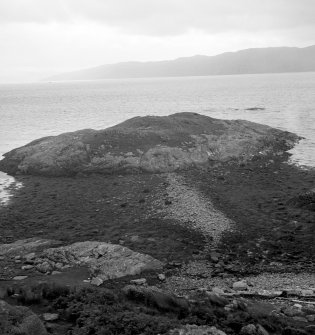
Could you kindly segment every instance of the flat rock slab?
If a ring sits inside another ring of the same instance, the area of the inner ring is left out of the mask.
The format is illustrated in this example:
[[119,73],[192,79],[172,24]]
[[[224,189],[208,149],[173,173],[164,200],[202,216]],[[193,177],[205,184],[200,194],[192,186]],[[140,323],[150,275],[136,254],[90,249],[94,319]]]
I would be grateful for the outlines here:
[[54,246],[60,245],[61,243],[60,241],[45,239],[41,239],[34,237],[35,238],[30,238],[16,241],[12,243],[6,244],[0,244],[0,256],[25,256],[26,254]]
[[50,273],[53,271],[63,270],[72,267],[79,267],[81,266],[88,267],[93,277],[96,277],[104,281],[105,280],[117,278],[129,275],[137,275],[146,270],[159,270],[163,267],[163,263],[151,256],[132,251],[131,249],[118,245],[103,242],[93,241],[87,241],[83,242],[79,242],[66,246],[55,248],[50,248],[44,251],[37,259],[35,263],[38,270],[42,272]]

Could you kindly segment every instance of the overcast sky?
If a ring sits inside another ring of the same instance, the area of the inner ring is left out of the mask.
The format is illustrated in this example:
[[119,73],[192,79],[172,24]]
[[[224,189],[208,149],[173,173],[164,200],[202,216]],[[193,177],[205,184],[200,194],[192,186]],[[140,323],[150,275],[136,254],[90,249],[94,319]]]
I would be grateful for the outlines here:
[[13,81],[35,80],[52,74],[110,63],[133,60],[162,60],[198,54],[213,55],[223,52],[255,47],[280,46],[295,46],[302,47],[315,44],[315,0],[0,0],[0,82]]

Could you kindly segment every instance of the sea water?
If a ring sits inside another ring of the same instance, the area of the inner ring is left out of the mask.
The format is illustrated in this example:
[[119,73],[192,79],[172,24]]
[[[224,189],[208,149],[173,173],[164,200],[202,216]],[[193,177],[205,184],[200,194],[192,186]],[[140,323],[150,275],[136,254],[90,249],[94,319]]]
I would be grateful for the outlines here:
[[[292,151],[292,162],[305,166],[315,167],[315,72],[311,73],[296,73],[191,77],[102,80],[95,81],[51,82],[0,85],[0,156],[6,152],[41,137],[86,128],[102,129],[135,116],[154,115],[167,115],[179,112],[195,112],[216,118],[229,119],[243,119],[269,125],[284,130],[291,131],[305,138]],[[1,172],[0,179],[0,198],[7,200],[9,195],[6,188],[13,180]]]

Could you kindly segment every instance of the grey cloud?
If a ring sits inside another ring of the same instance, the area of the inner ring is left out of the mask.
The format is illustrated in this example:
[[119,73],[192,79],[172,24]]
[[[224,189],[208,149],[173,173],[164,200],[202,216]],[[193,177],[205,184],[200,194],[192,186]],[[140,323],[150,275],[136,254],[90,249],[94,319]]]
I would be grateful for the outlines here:
[[175,35],[184,33],[191,29],[196,29],[211,33],[217,33],[229,31],[260,31],[306,27],[315,27],[315,0],[309,0],[1,0],[0,7],[0,22],[35,22],[42,23],[54,21],[70,22],[87,21],[98,22],[121,30],[127,33],[133,33],[145,35]]

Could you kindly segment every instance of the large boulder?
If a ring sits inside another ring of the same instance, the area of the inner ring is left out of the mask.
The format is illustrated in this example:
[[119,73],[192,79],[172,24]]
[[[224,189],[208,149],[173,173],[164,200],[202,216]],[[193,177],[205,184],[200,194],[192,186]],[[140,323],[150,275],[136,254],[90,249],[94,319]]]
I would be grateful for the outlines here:
[[66,246],[55,248],[50,248],[44,251],[36,260],[36,266],[39,271],[44,272],[51,272],[55,270],[62,270],[71,267],[80,267],[84,266],[89,268],[93,277],[97,278],[101,282],[105,280],[117,278],[129,275],[137,275],[146,270],[159,270],[163,267],[163,263],[150,256],[133,251],[123,246],[103,242],[93,241],[86,241],[84,242],[79,242]]
[[11,335],[15,334],[32,335],[46,335],[48,334],[42,322],[37,315],[32,312],[29,308],[20,306],[13,306],[9,304],[2,300],[0,300],[0,331],[1,335]]
[[251,157],[256,154],[276,149],[285,150],[291,149],[299,139],[296,135],[266,126],[246,121],[236,120],[232,121],[216,119],[194,113],[179,113],[168,116],[160,117],[156,116],[136,117],[115,126],[102,130],[87,129],[39,139],[5,154],[3,159],[0,163],[0,169],[10,174],[34,174],[52,176],[73,175],[79,173],[106,173],[137,172],[141,171],[158,173],[163,172],[168,172],[195,166],[201,166],[213,161],[224,161],[232,158]]

